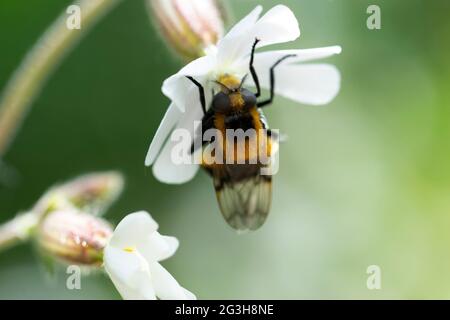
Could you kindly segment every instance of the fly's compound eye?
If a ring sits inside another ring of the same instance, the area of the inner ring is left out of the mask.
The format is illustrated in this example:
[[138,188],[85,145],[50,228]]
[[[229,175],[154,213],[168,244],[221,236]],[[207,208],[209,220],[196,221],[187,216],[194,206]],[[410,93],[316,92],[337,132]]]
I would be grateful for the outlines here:
[[245,108],[248,109],[252,108],[252,107],[256,106],[257,102],[257,99],[254,93],[246,89],[241,89],[241,94],[245,103]]
[[231,103],[228,95],[222,92],[219,93],[215,95],[213,100],[212,107],[215,112],[223,113],[227,113],[225,112],[229,111]]

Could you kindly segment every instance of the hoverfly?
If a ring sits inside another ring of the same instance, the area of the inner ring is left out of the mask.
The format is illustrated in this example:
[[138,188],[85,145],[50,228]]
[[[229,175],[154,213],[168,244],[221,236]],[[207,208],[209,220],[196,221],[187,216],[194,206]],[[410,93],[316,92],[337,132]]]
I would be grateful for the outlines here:
[[[221,90],[217,93],[213,93],[213,99],[209,109],[206,109],[206,100],[203,86],[191,76],[186,77],[199,88],[200,102],[204,113],[201,129],[202,137],[207,130],[214,129],[220,131],[224,137],[227,130],[245,130],[252,129],[256,132],[264,132],[264,139],[252,138],[235,141],[224,139],[222,155],[226,155],[230,143],[236,144],[230,148],[236,150],[244,150],[244,154],[235,154],[233,164],[226,161],[216,162],[209,164],[202,162],[201,166],[212,176],[218,202],[222,215],[231,227],[238,230],[256,230],[264,224],[270,210],[272,194],[272,179],[270,175],[261,175],[261,169],[270,165],[255,161],[259,154],[259,149],[263,147],[262,141],[266,141],[265,149],[270,157],[270,150],[277,147],[273,134],[268,128],[266,120],[260,108],[270,105],[274,101],[275,68],[286,59],[296,55],[287,55],[276,61],[270,69],[270,97],[266,100],[257,102],[257,98],[261,97],[261,91],[257,73],[253,65],[256,46],[260,39],[255,39],[251,52],[249,69],[256,88],[256,94],[243,87],[246,76],[242,79],[226,74],[219,77],[216,82]],[[252,141],[257,143],[256,150],[249,145]],[[237,158],[245,159],[246,163],[236,162]],[[195,150],[194,143],[191,149],[192,154]],[[200,145],[204,146],[209,142],[204,142]]]

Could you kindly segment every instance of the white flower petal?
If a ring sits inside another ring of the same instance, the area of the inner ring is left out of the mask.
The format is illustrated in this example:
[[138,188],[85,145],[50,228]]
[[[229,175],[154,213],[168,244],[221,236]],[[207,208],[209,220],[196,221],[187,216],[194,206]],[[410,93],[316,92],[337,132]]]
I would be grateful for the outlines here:
[[[174,149],[180,142],[169,139],[157,159],[153,166],[153,172],[155,177],[162,182],[172,184],[179,184],[184,183],[192,179],[200,167],[192,162],[188,164],[175,164],[172,158],[172,152]],[[177,129],[183,129],[187,130],[189,139],[183,140],[184,151],[183,156],[190,157],[190,151],[194,135],[196,134],[197,128],[203,116],[203,112],[198,99],[198,94],[195,95],[196,88],[191,88],[190,92],[186,101],[189,110],[184,113],[182,118],[177,126]],[[194,127],[195,120],[199,122],[195,128]]]
[[191,292],[184,288],[182,288],[186,297],[187,300],[197,300],[197,297]]
[[140,211],[126,216],[117,226],[111,239],[108,245],[118,248],[122,249],[130,247],[136,247],[141,243],[145,243],[150,235],[157,231],[158,225],[151,217],[148,213],[144,211]]
[[161,261],[170,257],[174,254],[177,249],[179,245],[178,240],[174,237],[162,236],[159,232],[155,232],[148,235],[147,239],[145,239],[145,242],[139,243],[136,247],[137,249],[147,261]]
[[261,47],[273,44],[286,42],[295,40],[299,37],[300,31],[297,19],[291,10],[287,7],[283,5],[277,5],[270,10],[252,26],[248,23],[244,24],[247,30],[243,30],[239,33],[233,32],[232,36],[228,35],[218,43],[218,64],[227,66],[232,65],[236,62],[248,56],[251,52],[252,46],[256,38],[261,39],[257,47]]
[[155,160],[164,143],[169,136],[171,132],[182,115],[181,111],[172,103],[169,107],[157,130],[157,131],[150,145],[145,161],[145,166],[150,166]]
[[[282,64],[291,64],[326,58],[336,54],[340,54],[342,50],[340,46],[328,46],[330,47],[313,48],[309,49],[285,50],[279,50],[256,53],[255,56],[254,66],[258,72],[263,72],[268,73],[271,66],[275,64],[278,60],[285,56],[290,55],[295,55],[295,57],[291,57],[286,60]],[[249,57],[245,63],[249,64]]]
[[172,275],[157,262],[150,262],[149,266],[152,277],[154,289],[158,298],[165,300],[180,300],[195,299],[194,295],[185,289],[181,287],[177,281],[172,277]]
[[231,28],[229,32],[225,35],[223,39],[234,38],[232,37],[239,36],[243,33],[248,32],[249,28],[252,28],[255,24],[260,16],[261,12],[262,12],[263,8],[260,4],[257,7],[250,12],[247,16],[242,19]]
[[[298,65],[280,65],[275,72],[275,90],[277,94],[282,95],[297,102],[314,105],[321,105],[329,103],[335,97],[339,91],[340,85],[340,73],[333,65],[325,64],[302,64]],[[261,86],[265,88],[270,88],[269,73],[259,73],[260,77]]]
[[111,246],[107,246],[104,251],[104,261],[105,269],[123,299],[132,300],[139,300],[144,299],[151,300],[155,300],[156,298],[148,264],[146,260],[136,252],[128,252]]
[[293,41],[300,36],[300,28],[297,19],[292,11],[286,5],[277,5],[267,12],[255,25],[253,31],[254,37],[255,37],[261,40],[260,44],[257,46],[261,47],[273,44],[288,42]]
[[163,236],[157,231],[158,225],[147,212],[141,211],[127,216],[122,220],[116,228],[108,246],[117,248],[121,250],[128,250],[128,249],[137,251],[147,260],[161,261],[168,258],[174,254],[177,249],[179,244],[177,239],[174,237]]
[[156,178],[160,181],[164,183],[171,184],[182,184],[187,182],[193,179],[197,172],[199,168],[199,166],[195,164],[173,164],[171,158],[171,153],[173,145],[170,141],[165,147],[153,166],[153,173]]
[[166,259],[170,257],[175,253],[179,246],[179,242],[177,238],[175,237],[169,236],[165,236],[163,235],[162,237],[165,241],[168,247],[168,249],[165,253],[165,254],[159,257],[158,260],[159,261],[165,260]]
[[[165,80],[162,87],[162,91],[182,112],[189,111],[186,101],[190,98],[188,94],[194,94],[199,102],[199,94],[198,88],[185,76],[191,76],[203,84],[205,80],[206,75],[214,68],[215,60],[213,56],[208,55],[195,60],[190,63],[183,68],[176,74]],[[190,91],[195,88],[196,92],[194,93]]]

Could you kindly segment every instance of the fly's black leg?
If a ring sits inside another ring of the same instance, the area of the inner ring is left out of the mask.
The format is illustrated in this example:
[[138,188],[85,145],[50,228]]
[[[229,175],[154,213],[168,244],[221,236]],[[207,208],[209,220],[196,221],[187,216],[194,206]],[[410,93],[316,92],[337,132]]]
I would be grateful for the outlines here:
[[272,103],[274,99],[275,79],[275,69],[280,63],[289,58],[294,57],[297,55],[291,54],[283,57],[276,62],[270,69],[270,98],[264,101],[258,102],[257,105],[260,109],[261,108],[268,105]]
[[261,90],[259,80],[255,69],[253,64],[254,62],[254,58],[256,47],[260,40],[256,38],[254,43],[252,47],[252,49],[250,61],[250,71],[257,90],[256,94],[254,95],[258,98],[261,94]]
[[[201,130],[201,134],[198,135],[197,139],[198,139],[202,140],[204,135],[207,130],[215,128],[214,127],[214,112],[210,108],[207,113],[205,115],[202,120]],[[190,151],[192,155],[199,147],[200,149],[200,144],[198,140],[197,140],[192,143]],[[201,146],[203,146],[207,143],[210,143],[207,141],[202,141]]]
[[185,77],[187,78],[197,86],[199,90],[200,101],[204,114],[206,114],[206,102],[204,89],[202,85],[196,80],[192,77],[188,76]]

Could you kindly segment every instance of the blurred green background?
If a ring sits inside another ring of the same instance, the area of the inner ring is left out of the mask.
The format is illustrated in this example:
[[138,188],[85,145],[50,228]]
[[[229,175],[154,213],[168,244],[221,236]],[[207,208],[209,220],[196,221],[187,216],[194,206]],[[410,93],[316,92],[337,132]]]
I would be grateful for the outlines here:
[[[142,0],[125,0],[89,33],[54,74],[35,103],[15,141],[3,160],[18,173],[16,184],[0,186],[0,222],[10,219],[19,211],[28,209],[51,184],[91,171],[116,169],[123,172],[127,181],[125,192],[106,217],[114,222],[136,210],[147,209],[160,224],[161,233],[178,236],[181,244],[178,253],[163,264],[181,284],[203,299],[230,298],[281,298],[294,299],[317,298],[450,298],[450,59],[450,2],[446,0],[424,1],[417,0],[377,1],[354,0],[228,1],[234,22],[260,3],[267,9],[277,3],[285,3],[293,9],[300,22],[302,37],[289,47],[307,48],[340,44],[343,48],[342,54],[325,61],[335,64],[342,72],[342,89],[338,97],[326,107],[297,105],[281,98],[266,112],[272,127],[281,129],[290,139],[282,146],[280,171],[274,181],[273,208],[266,225],[254,234],[238,235],[228,228],[219,213],[210,179],[203,171],[189,184],[174,186],[160,184],[143,164],[147,149],[168,104],[160,89],[162,81],[183,65],[167,49],[151,23]],[[0,298],[106,299],[119,297],[109,279],[100,273],[82,279],[82,290],[67,291],[64,270],[52,280],[45,274],[31,245],[25,244],[0,253]],[[1,0],[0,5],[0,88],[4,86],[23,57],[42,33],[69,4],[70,0]],[[381,5],[382,30],[371,31],[366,28],[366,9],[371,4]],[[380,265],[382,272],[382,289],[371,291],[366,288],[367,266]]]

